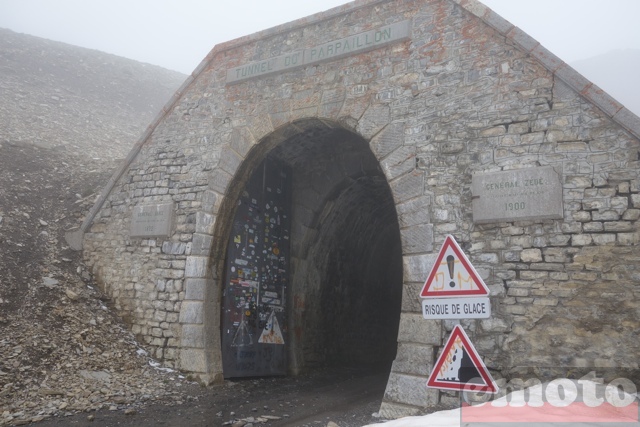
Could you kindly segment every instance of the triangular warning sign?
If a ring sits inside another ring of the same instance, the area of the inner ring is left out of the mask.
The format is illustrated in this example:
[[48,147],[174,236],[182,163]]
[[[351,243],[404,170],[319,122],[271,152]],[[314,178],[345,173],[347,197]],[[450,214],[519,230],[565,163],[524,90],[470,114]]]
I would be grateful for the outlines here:
[[278,344],[283,345],[285,344],[282,332],[280,328],[279,323],[275,314],[275,310],[273,310],[270,315],[270,316],[258,341],[259,343],[266,344]]
[[439,297],[489,296],[489,290],[453,237],[448,234],[439,252],[436,260],[424,285],[420,294],[421,298]]
[[483,392],[493,394],[498,392],[498,387],[463,329],[460,325],[456,325],[447,341],[441,354],[435,364],[427,383],[427,387],[434,388],[460,391]]

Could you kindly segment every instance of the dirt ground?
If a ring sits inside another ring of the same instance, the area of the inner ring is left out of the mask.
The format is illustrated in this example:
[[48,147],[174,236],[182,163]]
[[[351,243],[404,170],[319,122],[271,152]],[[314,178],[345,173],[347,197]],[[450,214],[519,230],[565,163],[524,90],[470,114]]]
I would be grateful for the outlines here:
[[84,426],[175,426],[214,427],[227,425],[238,426],[249,425],[252,419],[267,416],[274,418],[264,422],[254,421],[253,425],[281,427],[325,426],[331,422],[341,427],[357,427],[381,421],[372,415],[379,410],[388,376],[388,370],[374,372],[340,368],[319,370],[313,373],[297,377],[260,378],[227,381],[223,384],[205,388],[195,384],[186,386],[183,394],[174,405],[154,404],[135,409],[135,413],[128,415],[121,409],[100,411],[50,419],[36,424],[40,427]]

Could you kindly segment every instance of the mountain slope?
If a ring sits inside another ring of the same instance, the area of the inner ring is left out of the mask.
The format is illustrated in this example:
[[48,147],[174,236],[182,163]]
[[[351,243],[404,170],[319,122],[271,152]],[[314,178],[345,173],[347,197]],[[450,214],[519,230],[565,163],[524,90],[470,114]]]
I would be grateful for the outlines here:
[[159,372],[150,365],[151,361],[97,288],[82,263],[80,254],[67,247],[63,237],[65,230],[77,226],[114,169],[186,76],[157,67],[102,53],[0,29],[0,425],[21,425],[27,422],[73,412],[111,408],[124,410],[148,400],[170,396],[176,375]]
[[124,157],[131,146],[172,94],[187,77],[182,74],[93,50],[81,48],[0,29],[0,141],[5,140],[39,145],[45,147],[62,147],[71,152],[84,152],[97,157],[106,151],[112,156]]

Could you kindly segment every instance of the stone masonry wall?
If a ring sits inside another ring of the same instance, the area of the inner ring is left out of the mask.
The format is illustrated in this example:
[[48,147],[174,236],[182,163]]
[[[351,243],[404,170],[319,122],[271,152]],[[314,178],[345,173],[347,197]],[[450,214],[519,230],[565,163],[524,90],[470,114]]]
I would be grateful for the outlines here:
[[[462,322],[489,368],[506,376],[526,366],[638,368],[639,262],[640,172],[640,122],[531,39],[477,3],[469,0],[369,1],[356,2],[319,15],[216,47],[159,121],[134,160],[110,192],[85,237],[85,259],[132,328],[165,364],[212,378],[220,374],[216,331],[219,316],[221,247],[237,192],[249,167],[271,149],[306,128],[335,126],[358,134],[368,143],[387,179],[395,202],[403,249],[404,280],[397,353],[382,407],[384,416],[410,415],[449,397],[423,387],[438,349],[453,324],[422,319],[418,294],[445,236],[452,233],[490,288],[493,311],[492,319]],[[560,173],[563,190],[564,215],[563,219],[475,224],[472,217],[472,174],[552,165]],[[378,49],[230,85],[225,82],[227,69],[317,45],[410,18],[411,38]],[[128,234],[133,205],[174,201],[175,231],[165,239],[131,239]]]

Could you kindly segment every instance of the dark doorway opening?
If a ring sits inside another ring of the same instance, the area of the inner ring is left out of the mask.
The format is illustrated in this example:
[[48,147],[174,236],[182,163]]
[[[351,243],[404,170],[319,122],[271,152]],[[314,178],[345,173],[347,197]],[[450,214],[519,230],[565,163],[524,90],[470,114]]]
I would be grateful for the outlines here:
[[[281,132],[282,137],[276,142],[264,141],[265,145],[272,144],[267,156],[289,170],[292,176],[290,198],[291,204],[290,263],[288,278],[286,313],[287,371],[293,375],[324,368],[356,368],[370,372],[388,372],[396,354],[403,281],[402,247],[395,205],[387,179],[365,140],[350,131],[315,120],[313,125],[294,126]],[[225,377],[231,377],[225,368]]]

